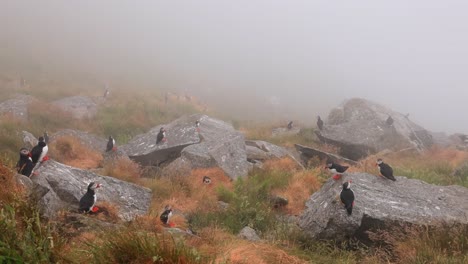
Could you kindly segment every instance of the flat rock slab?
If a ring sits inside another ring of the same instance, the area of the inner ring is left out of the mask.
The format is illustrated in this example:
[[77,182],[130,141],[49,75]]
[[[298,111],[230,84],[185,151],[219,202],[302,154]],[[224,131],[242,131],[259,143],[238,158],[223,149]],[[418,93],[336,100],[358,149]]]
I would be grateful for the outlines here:
[[[350,237],[366,238],[366,231],[378,228],[390,228],[402,224],[436,225],[445,222],[449,223],[468,224],[468,189],[460,186],[442,186],[432,185],[419,180],[398,176],[396,183],[381,177],[363,173],[348,173],[340,180],[336,181],[332,179],[328,180],[319,191],[313,194],[306,203],[306,208],[299,219],[299,225],[306,235],[314,239],[320,239],[343,240]],[[347,215],[346,211],[339,200],[339,194],[345,180],[352,180],[351,188],[355,195],[355,205],[351,216]]]
[[106,201],[114,205],[118,208],[120,217],[124,220],[128,221],[132,219],[136,216],[146,214],[150,206],[152,194],[150,189],[143,187],[111,177],[98,175],[89,171],[71,167],[57,162],[53,160],[48,160],[36,170],[39,174],[31,178],[34,184],[33,189],[34,196],[37,200],[42,213],[45,217],[53,217],[61,210],[77,210],[79,205],[79,201],[86,192],[88,184],[92,181],[101,183],[104,187],[97,189],[97,206],[101,201]]
[[349,164],[353,165],[357,164],[357,162],[334,154],[319,150],[315,148],[303,146],[299,144],[295,144],[295,148],[303,155],[307,158],[309,159],[315,157],[317,157],[322,160],[326,160],[330,159],[336,161],[341,161],[346,162]]

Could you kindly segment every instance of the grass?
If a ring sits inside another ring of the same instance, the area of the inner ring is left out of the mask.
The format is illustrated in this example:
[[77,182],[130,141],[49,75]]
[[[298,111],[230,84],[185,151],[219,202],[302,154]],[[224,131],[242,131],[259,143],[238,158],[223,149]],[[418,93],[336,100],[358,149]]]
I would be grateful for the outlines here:
[[63,136],[52,142],[49,146],[49,155],[59,162],[63,163],[67,165],[79,168],[86,169],[97,168],[101,162],[102,158],[102,154],[83,145],[80,140],[74,137],[70,136]]

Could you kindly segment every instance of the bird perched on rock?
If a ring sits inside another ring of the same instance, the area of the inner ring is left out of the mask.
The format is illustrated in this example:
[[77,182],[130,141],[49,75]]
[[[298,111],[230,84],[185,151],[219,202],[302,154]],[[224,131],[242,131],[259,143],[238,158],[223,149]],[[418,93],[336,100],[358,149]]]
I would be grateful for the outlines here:
[[198,133],[200,131],[199,126],[200,126],[200,122],[198,119],[195,123],[195,126]]
[[393,180],[391,181],[396,181],[396,180],[393,174],[393,170],[391,166],[385,163],[384,163],[382,159],[378,159],[377,162],[378,168],[379,166],[380,174],[383,176],[388,179]]
[[163,213],[161,214],[160,219],[161,220],[163,224],[167,225],[169,224],[169,220],[172,215],[172,210],[171,206],[167,205],[166,205]]
[[393,125],[394,121],[392,117],[390,116],[389,115],[386,121],[386,125],[390,126]]
[[166,132],[164,128],[162,127],[161,126],[160,130],[157,135],[156,144],[158,144],[166,140]]
[[37,145],[31,150],[31,154],[32,162],[36,164],[47,160],[48,147],[45,141],[44,137],[39,137],[38,141],[39,139],[38,145]]
[[92,212],[94,213],[98,211],[98,207],[95,206],[96,200],[97,202],[96,189],[101,188],[101,184],[95,182],[91,182],[87,187],[87,191],[81,199],[80,198],[79,205],[79,211],[82,212],[87,213]]
[[346,166],[343,166],[330,160],[328,160],[327,163],[326,167],[330,172],[334,174],[333,179],[336,180],[340,179],[342,174],[350,167]]
[[290,121],[287,126],[288,130],[291,130],[293,127],[293,121]]
[[115,143],[115,141],[113,137],[111,136],[109,136],[107,145],[106,150],[106,152],[108,152],[114,149]]
[[318,116],[317,122],[317,126],[319,129],[320,130],[324,129],[323,128],[324,123],[320,116]]
[[203,183],[206,184],[210,184],[212,182],[210,177],[206,176],[204,176],[203,179]]
[[354,192],[350,189],[351,183],[350,181],[343,183],[343,187],[341,192],[340,195],[340,199],[344,206],[347,211],[348,215],[351,215],[353,209],[355,196],[354,198]]
[[31,157],[29,157],[30,151],[26,148],[21,148],[20,151],[20,157],[16,165],[16,168],[17,172],[25,176],[30,177],[32,174],[34,166],[34,164],[32,161]]

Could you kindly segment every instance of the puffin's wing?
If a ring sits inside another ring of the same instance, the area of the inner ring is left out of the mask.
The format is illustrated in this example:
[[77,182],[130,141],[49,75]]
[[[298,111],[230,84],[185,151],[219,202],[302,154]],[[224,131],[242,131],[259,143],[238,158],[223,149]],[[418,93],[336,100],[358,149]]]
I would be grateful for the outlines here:
[[90,211],[93,206],[95,201],[94,202],[94,197],[91,193],[87,192],[80,200],[80,204],[79,209],[80,211],[84,211],[86,212]]
[[336,164],[336,168],[339,173],[342,173],[346,171],[349,167],[347,166],[341,166],[343,165]]

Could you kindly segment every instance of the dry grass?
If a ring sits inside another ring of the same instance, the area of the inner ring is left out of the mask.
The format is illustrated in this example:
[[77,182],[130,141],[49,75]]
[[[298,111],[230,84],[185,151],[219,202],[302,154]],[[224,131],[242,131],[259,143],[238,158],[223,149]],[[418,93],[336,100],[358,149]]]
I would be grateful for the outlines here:
[[14,202],[18,198],[18,194],[19,195],[23,194],[24,188],[19,184],[17,182],[15,178],[15,174],[8,166],[4,165],[2,161],[0,161],[0,185],[2,186],[2,190],[0,193],[0,206]]
[[119,213],[119,209],[117,205],[111,203],[106,201],[99,201],[96,206],[100,209],[96,215],[96,218],[103,221],[107,222],[116,223],[120,221]]
[[274,159],[266,161],[263,166],[264,170],[269,171],[277,170],[279,171],[288,172],[292,172],[296,171],[300,168],[297,163],[290,158],[286,157],[285,158],[279,159]]
[[97,168],[102,160],[102,155],[99,153],[90,149],[82,144],[77,138],[70,136],[63,136],[52,142],[49,146],[49,155],[55,159],[59,162],[75,167],[85,169]]
[[102,174],[110,176],[117,178],[121,180],[132,182],[137,184],[141,184],[140,178],[141,172],[141,167],[136,163],[129,159],[125,158],[120,158],[115,162],[105,164],[103,168]]
[[296,215],[300,214],[305,208],[305,203],[312,193],[320,189],[322,182],[318,176],[320,173],[320,169],[317,168],[312,170],[300,171],[295,172],[292,176],[287,187],[278,191],[274,191],[274,193],[279,195],[288,199],[289,202],[286,209],[289,214]]
[[249,263],[264,264],[275,263],[279,264],[283,263],[288,264],[302,264],[307,262],[295,256],[289,254],[283,250],[273,245],[262,243],[253,243],[246,241],[237,241],[229,245],[224,251],[224,255],[218,260],[222,261],[226,259],[231,263],[236,264],[251,264]]

